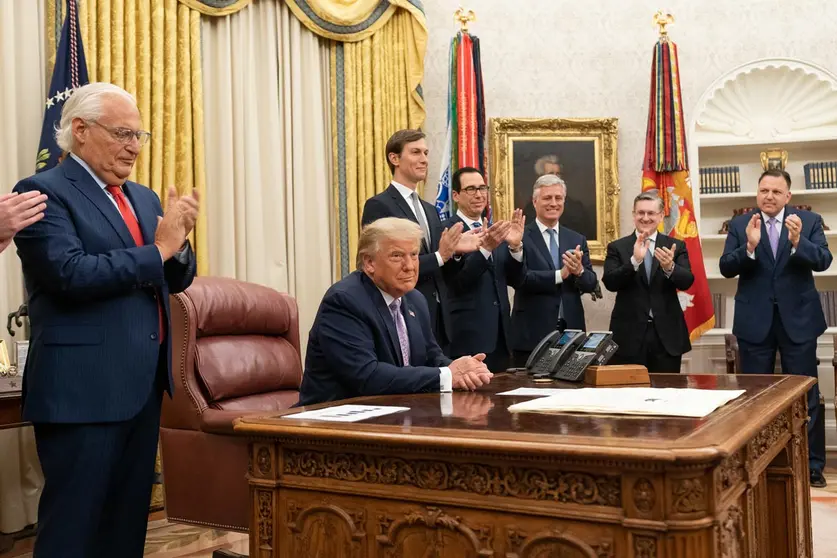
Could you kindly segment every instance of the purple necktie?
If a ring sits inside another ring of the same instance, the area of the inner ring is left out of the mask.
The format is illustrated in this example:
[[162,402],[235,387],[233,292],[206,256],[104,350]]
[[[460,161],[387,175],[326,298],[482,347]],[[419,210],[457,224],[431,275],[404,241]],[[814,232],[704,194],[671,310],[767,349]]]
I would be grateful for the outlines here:
[[769,242],[775,259],[777,255],[779,236],[778,230],[775,226],[777,223],[777,219],[771,217],[767,222],[767,227]]
[[409,340],[405,321],[403,315],[400,311],[401,299],[395,299],[389,306],[393,319],[395,323],[401,351],[404,366],[410,366],[410,355]]

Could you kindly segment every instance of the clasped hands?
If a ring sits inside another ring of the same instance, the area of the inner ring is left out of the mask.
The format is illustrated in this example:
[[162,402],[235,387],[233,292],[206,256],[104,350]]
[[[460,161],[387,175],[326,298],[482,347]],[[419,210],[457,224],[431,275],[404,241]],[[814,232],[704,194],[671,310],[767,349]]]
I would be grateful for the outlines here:
[[493,375],[483,362],[486,356],[483,352],[473,356],[463,356],[453,361],[449,366],[451,372],[453,389],[472,391],[484,385],[489,384]]
[[[747,251],[753,254],[761,239],[761,234],[762,218],[760,212],[752,215],[746,229],[747,243]],[[795,250],[798,246],[802,229],[802,222],[799,216],[795,214],[785,216],[784,225],[788,232],[788,239]]]
[[155,242],[165,262],[175,255],[184,245],[188,236],[194,228],[199,212],[199,196],[197,191],[193,190],[191,195],[179,195],[172,185],[168,190],[166,205],[163,216],[158,218],[158,223],[155,235]]
[[483,219],[483,226],[463,233],[463,223],[458,223],[442,232],[439,244],[439,252],[444,262],[453,256],[472,252],[482,248],[490,252],[497,248],[503,241],[507,242],[510,250],[515,251],[519,250],[522,244],[525,221],[522,209],[516,209],[510,221],[499,220],[490,226]]
[[[656,247],[653,254],[659,263],[661,268],[669,274],[674,268],[674,259],[676,244],[674,244],[670,247]],[[648,250],[648,240],[651,236],[647,233],[640,233],[634,245],[633,254],[634,260],[641,263],[643,262]]]

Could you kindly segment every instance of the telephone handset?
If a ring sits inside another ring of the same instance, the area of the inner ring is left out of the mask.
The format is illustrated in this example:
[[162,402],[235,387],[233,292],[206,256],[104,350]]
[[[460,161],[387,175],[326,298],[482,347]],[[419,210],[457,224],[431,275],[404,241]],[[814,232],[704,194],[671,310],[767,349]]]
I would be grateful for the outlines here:
[[551,377],[568,381],[578,381],[583,375],[587,367],[593,365],[601,366],[607,363],[619,347],[612,339],[612,332],[608,331],[590,332],[583,340],[569,358],[565,359],[564,363]]
[[554,331],[542,339],[527,360],[526,367],[528,371],[538,377],[548,376],[558,369],[575,349],[581,344],[586,336],[584,332],[580,330],[567,329]]

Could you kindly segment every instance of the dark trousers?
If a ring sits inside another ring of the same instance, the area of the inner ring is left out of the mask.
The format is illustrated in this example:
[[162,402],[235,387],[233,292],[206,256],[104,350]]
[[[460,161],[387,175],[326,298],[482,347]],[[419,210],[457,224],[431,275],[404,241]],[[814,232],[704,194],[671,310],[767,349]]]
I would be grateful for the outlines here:
[[512,364],[512,356],[505,339],[505,332],[503,327],[502,316],[499,321],[497,338],[494,351],[487,354],[484,362],[489,370],[493,373],[505,372]]
[[682,355],[670,355],[664,348],[655,324],[652,320],[648,320],[642,342],[639,347],[619,347],[611,362],[613,364],[633,364],[645,366],[650,373],[677,373],[681,372]]
[[[780,354],[783,373],[807,376],[818,378],[816,356],[817,338],[799,344],[793,343],[789,338],[784,328],[777,308],[774,309],[772,326],[766,339],[760,343],[751,343],[739,338],[738,340],[741,368],[742,373],[761,374],[773,374],[777,349]],[[825,464],[825,436],[824,421],[820,420],[819,387],[816,383],[807,393],[808,412],[810,419],[808,423],[809,453],[809,467],[811,471],[823,472]]]
[[146,404],[137,416],[125,422],[81,424],[41,423],[34,424],[37,449],[45,480],[38,511],[38,529],[33,558],[138,558],[143,557],[160,421],[162,390],[158,381],[152,389]]

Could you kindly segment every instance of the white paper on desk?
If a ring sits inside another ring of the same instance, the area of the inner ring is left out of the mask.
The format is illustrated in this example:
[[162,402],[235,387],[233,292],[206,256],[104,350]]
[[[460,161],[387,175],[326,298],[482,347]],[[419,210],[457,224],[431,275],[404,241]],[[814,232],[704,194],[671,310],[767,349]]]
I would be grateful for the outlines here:
[[282,418],[311,420],[317,420],[343,422],[354,422],[409,410],[410,407],[388,406],[354,405],[349,404],[308,411],[283,416]]
[[572,390],[559,390],[556,394],[516,404],[509,407],[509,411],[571,412],[692,417],[698,418],[706,416],[718,408],[743,394],[745,390],[710,390],[683,388],[665,388],[624,387],[620,388],[584,388]]
[[522,387],[509,391],[499,393],[496,395],[519,396],[530,396],[541,397],[559,394],[568,390],[557,388],[541,388]]

